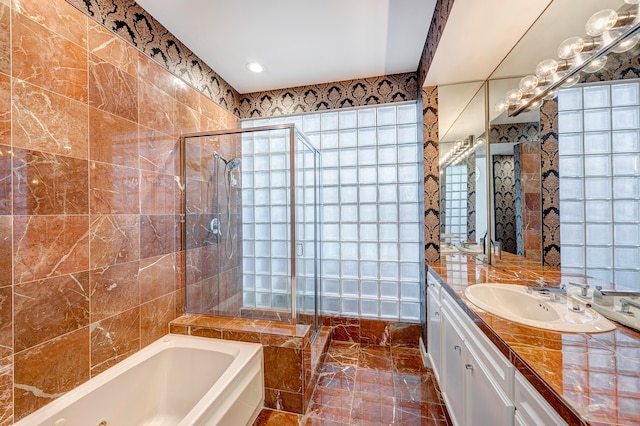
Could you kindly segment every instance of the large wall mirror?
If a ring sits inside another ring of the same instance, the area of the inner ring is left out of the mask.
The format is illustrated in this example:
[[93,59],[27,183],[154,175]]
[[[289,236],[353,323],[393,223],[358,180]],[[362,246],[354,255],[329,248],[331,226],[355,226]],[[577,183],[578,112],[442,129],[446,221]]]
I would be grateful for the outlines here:
[[[492,74],[488,82],[489,102],[490,183],[488,191],[491,202],[492,240],[500,242],[503,254],[501,261],[526,261],[547,266],[562,266],[563,274],[587,275],[609,283],[640,290],[640,108],[639,84],[640,70],[638,34],[632,30],[636,25],[639,5],[633,0],[554,0],[542,15]],[[505,97],[516,88],[527,96],[527,74],[542,80],[549,64],[559,67],[551,77],[562,76],[563,69],[606,47],[607,40],[627,31],[626,39],[552,92],[539,108],[529,108],[517,114],[503,110]],[[579,43],[569,37],[580,36]]]
[[488,227],[487,220],[487,205],[486,132],[486,82],[471,82],[466,84],[445,85],[438,87],[440,102],[439,106],[440,152],[440,222],[441,254],[452,254],[461,253],[473,255],[485,259],[486,250],[485,245]]

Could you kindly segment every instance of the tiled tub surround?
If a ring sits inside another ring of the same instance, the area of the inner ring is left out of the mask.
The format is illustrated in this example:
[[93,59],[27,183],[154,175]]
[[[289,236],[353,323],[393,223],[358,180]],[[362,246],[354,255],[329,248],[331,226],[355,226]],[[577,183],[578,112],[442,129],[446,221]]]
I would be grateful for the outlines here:
[[173,333],[250,342],[263,344],[265,367],[265,407],[278,410],[304,414],[319,377],[329,343],[340,342],[373,346],[377,347],[417,349],[421,331],[420,324],[405,323],[353,318],[323,316],[323,326],[319,331],[315,341],[311,343],[311,327],[307,325],[292,325],[274,321],[258,320],[200,315],[185,315],[171,322],[169,330]]
[[170,323],[170,332],[172,333],[257,343],[262,343],[264,353],[265,395],[265,406],[269,408],[297,413],[304,413],[318,378],[319,369],[324,359],[330,338],[330,328],[324,327],[320,330],[315,341],[311,345],[311,327],[307,325],[292,325],[271,321],[197,315],[184,315]]
[[561,415],[569,424],[614,425],[638,424],[640,420],[640,334],[622,326],[611,332],[598,334],[570,333],[560,333],[527,327],[507,321],[478,309],[464,298],[464,289],[469,285],[488,282],[519,283],[526,285],[535,285],[535,280],[542,279],[552,286],[577,280],[576,275],[566,276],[559,268],[543,267],[533,260],[527,260],[503,253],[503,259],[496,267],[483,264],[474,258],[461,255],[443,256],[439,263],[430,263],[429,268],[440,276],[443,287],[457,302],[482,331]]
[[0,425],[9,425],[167,333],[168,322],[182,314],[183,289],[178,221],[180,212],[179,189],[175,178],[178,173],[178,135],[185,132],[236,127],[238,120],[139,52],[62,0],[41,1],[27,0],[0,0],[0,227]]

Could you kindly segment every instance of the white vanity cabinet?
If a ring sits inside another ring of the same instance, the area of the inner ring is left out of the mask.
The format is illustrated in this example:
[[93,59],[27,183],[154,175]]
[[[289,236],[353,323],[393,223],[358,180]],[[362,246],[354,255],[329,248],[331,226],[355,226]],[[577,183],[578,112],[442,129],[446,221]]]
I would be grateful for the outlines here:
[[521,374],[515,370],[513,365],[472,321],[467,314],[438,282],[434,276],[427,273],[427,303],[428,353],[454,425],[484,426],[489,425],[566,425],[564,421]]
[[[515,408],[511,399],[493,378],[490,371],[482,361],[482,357],[478,355],[480,351],[479,346],[475,344],[469,333],[448,297],[443,295],[442,306],[443,339],[442,344],[443,369],[441,382],[444,397],[454,424],[459,425],[475,425],[479,426],[492,425],[513,425]],[[512,369],[511,365],[505,365],[507,377]]]
[[441,332],[442,328],[441,315],[440,292],[435,286],[430,286],[427,291],[428,314],[427,319],[427,343],[429,358],[437,380],[440,381],[441,361]]

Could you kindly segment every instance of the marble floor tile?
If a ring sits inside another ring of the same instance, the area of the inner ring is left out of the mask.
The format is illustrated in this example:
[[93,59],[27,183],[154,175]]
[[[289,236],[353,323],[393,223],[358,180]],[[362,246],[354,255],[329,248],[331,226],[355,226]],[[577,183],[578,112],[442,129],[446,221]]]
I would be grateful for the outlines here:
[[322,426],[361,425],[423,425],[446,426],[451,424],[439,388],[432,371],[423,366],[419,350],[405,347],[386,347],[348,342],[332,341],[325,362],[321,369],[319,380],[304,415],[300,415],[267,409],[263,409],[253,426],[288,425]]

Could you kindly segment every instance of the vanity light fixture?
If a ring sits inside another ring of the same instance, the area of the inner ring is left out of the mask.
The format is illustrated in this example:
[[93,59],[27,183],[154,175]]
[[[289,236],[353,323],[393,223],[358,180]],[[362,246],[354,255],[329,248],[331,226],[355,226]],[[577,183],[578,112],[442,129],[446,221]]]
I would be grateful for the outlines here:
[[586,37],[569,37],[559,45],[557,53],[559,59],[547,59],[540,62],[536,68],[535,75],[528,75],[520,80],[519,88],[508,91],[504,101],[498,103],[494,106],[497,113],[507,112],[509,116],[514,116],[524,111],[537,108],[541,105],[542,101],[552,99],[557,95],[557,90],[575,85],[580,79],[580,73],[593,73],[602,70],[607,64],[607,54],[625,52],[636,46],[640,40],[640,20],[639,16],[640,0],[625,0],[626,4],[617,11],[610,9],[604,9],[592,15],[585,25]]
[[448,166],[450,165],[454,166],[459,164],[480,146],[484,143],[484,139],[475,139],[473,135],[471,135],[464,140],[458,140],[454,146],[439,162],[440,171],[444,170]]
[[262,65],[256,62],[252,62],[247,64],[247,68],[251,71],[255,73],[259,73],[263,71],[264,69]]

